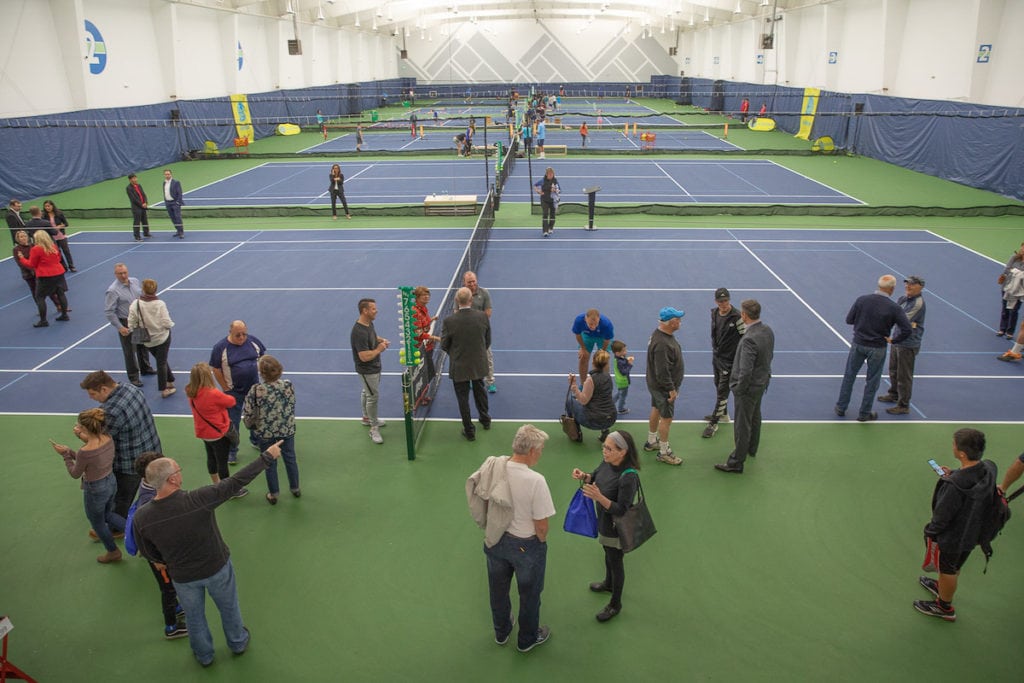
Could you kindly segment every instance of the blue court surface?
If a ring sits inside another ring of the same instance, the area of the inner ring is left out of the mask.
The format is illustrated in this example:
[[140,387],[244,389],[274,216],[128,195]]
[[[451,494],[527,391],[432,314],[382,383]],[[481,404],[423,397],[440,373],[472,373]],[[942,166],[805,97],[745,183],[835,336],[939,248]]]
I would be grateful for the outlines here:
[[[495,229],[477,277],[493,297],[493,343],[498,391],[491,399],[491,413],[500,420],[553,420],[561,413],[568,373],[576,370],[575,342],[569,328],[575,315],[593,306],[612,319],[617,335],[637,358],[629,400],[630,419],[644,420],[650,405],[644,381],[645,348],[659,308],[668,304],[688,311],[679,333],[687,370],[676,418],[697,421],[714,405],[709,330],[714,288],[728,286],[735,304],[753,296],[763,304],[763,320],[774,328],[777,342],[772,382],[764,402],[765,419],[780,421],[837,421],[832,412],[852,333],[844,318],[855,297],[873,291],[879,274],[924,276],[927,313],[923,350],[918,357],[911,416],[892,417],[881,412],[880,421],[1016,422],[1020,418],[1016,398],[1024,387],[1024,366],[994,360],[1008,345],[992,333],[997,304],[992,283],[995,262],[930,233],[911,231],[817,231],[694,229],[602,229],[590,233],[568,224],[576,217],[562,217],[552,238],[542,239],[538,228]],[[189,232],[182,243],[163,232],[137,245],[125,231],[71,236],[79,272],[68,277],[72,321],[34,330],[35,309],[9,258],[0,290],[0,412],[72,414],[92,404],[78,385],[85,373],[100,367],[125,380],[116,332],[103,317],[103,292],[112,281],[114,263],[125,262],[134,277],[156,279],[175,323],[170,359],[181,389],[192,364],[205,360],[232,320],[240,317],[282,362],[297,389],[299,417],[358,418],[360,383],[353,372],[348,337],[361,296],[378,300],[377,333],[395,343],[384,355],[382,415],[395,420],[401,413],[397,286],[426,284],[433,290],[432,313],[442,305],[470,236],[467,229],[309,230]],[[166,400],[159,397],[155,378],[148,377],[145,392],[156,414],[187,415],[189,409],[182,390]],[[457,411],[449,381],[444,380],[430,416],[440,420],[456,419]],[[854,388],[855,402],[863,388],[860,380]]]
[[[539,180],[548,165],[554,167],[562,192],[562,202],[586,202],[583,188],[599,184],[603,189],[597,198],[601,202],[752,204],[862,204],[859,200],[767,159],[656,159],[572,159],[568,158],[532,159],[533,181]],[[427,194],[486,194],[485,168],[494,182],[494,159],[475,159],[344,162],[345,192],[349,204],[419,204]],[[187,206],[228,206],[329,205],[328,176],[332,161],[318,162],[270,162],[185,193]],[[529,180],[530,166],[520,159],[508,181],[502,201],[529,201],[531,189]]]

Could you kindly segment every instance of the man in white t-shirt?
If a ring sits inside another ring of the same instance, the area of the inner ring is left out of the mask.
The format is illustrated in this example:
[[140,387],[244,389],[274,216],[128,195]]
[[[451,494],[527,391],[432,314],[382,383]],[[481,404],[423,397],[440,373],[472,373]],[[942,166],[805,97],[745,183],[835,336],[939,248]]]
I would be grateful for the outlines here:
[[472,513],[478,524],[487,530],[484,550],[486,555],[491,609],[496,642],[501,646],[508,642],[515,622],[511,610],[510,589],[514,575],[520,595],[518,651],[527,652],[546,641],[550,634],[550,627],[540,625],[539,610],[545,575],[549,518],[556,513],[545,477],[531,469],[540,459],[548,434],[529,424],[519,428],[513,440],[513,455],[509,457],[491,457],[468,479],[467,492]]

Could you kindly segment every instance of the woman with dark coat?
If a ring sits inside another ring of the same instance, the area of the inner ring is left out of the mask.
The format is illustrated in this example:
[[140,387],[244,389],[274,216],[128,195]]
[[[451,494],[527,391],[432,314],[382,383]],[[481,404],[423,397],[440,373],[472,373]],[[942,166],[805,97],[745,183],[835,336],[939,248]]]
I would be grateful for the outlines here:
[[624,582],[624,556],[613,518],[624,514],[630,506],[639,488],[640,482],[637,471],[640,467],[636,446],[629,432],[618,430],[609,434],[603,445],[603,462],[590,474],[576,468],[572,471],[572,477],[582,482],[584,495],[596,503],[598,518],[598,540],[604,549],[606,574],[603,580],[589,584],[590,590],[598,593],[611,592],[611,600],[596,616],[596,620],[603,623],[613,618],[621,611]]
[[51,234],[56,244],[60,249],[63,254],[65,264],[70,272],[77,272],[70,249],[65,229],[69,226],[67,220],[64,215],[55,205],[53,201],[47,200],[43,204],[42,218],[50,223],[53,228]]
[[339,164],[334,164],[331,168],[329,175],[329,179],[330,183],[329,188],[332,210],[332,218],[337,221],[337,201],[340,197],[347,220],[351,218],[344,192],[344,176],[341,171]]

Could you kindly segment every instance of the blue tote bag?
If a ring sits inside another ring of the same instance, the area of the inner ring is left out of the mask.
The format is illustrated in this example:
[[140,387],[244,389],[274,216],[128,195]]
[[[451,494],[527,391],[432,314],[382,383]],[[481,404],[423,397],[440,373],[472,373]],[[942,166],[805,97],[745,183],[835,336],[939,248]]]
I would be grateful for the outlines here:
[[566,532],[594,538],[598,537],[598,527],[596,510],[593,501],[584,496],[581,486],[576,492],[566,512],[563,528]]

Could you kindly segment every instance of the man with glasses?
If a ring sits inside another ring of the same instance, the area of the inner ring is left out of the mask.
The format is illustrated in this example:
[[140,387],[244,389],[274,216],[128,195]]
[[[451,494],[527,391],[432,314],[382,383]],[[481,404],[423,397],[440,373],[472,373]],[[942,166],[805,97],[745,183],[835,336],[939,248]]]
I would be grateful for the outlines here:
[[180,602],[188,618],[189,641],[195,658],[205,668],[213,663],[215,654],[212,636],[205,615],[205,598],[208,591],[218,609],[226,639],[232,653],[242,655],[249,645],[250,634],[243,621],[240,611],[235,576],[229,550],[220,533],[214,509],[236,495],[280,456],[280,440],[269,447],[254,461],[234,475],[211,485],[188,491],[182,490],[182,469],[175,460],[165,457],[154,460],[146,467],[145,480],[157,490],[154,498],[135,513],[132,527],[134,539],[141,553],[160,569],[166,569],[172,579]]
[[[231,422],[238,430],[245,397],[252,386],[259,383],[258,364],[259,358],[267,353],[267,348],[257,337],[249,335],[245,321],[235,320],[230,324],[228,336],[220,341],[213,347],[209,362],[215,377],[224,392],[234,397],[237,403],[227,411]],[[237,447],[233,447],[229,451],[228,462],[231,466],[237,464]],[[255,445],[250,434],[250,441]]]

